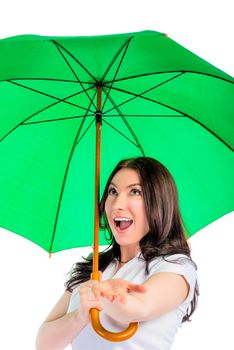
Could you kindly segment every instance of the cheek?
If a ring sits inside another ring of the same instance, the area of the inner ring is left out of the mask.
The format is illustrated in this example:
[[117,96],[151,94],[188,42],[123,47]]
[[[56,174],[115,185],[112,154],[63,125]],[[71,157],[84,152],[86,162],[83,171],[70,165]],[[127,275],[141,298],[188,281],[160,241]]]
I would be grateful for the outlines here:
[[141,214],[142,223],[144,226],[148,228],[149,227],[148,222],[147,216],[146,213],[145,206],[144,203],[141,207],[141,211],[142,215]]
[[105,203],[105,207],[103,208],[105,208],[105,212],[107,216],[109,215],[110,211],[110,201],[107,197],[107,199]]

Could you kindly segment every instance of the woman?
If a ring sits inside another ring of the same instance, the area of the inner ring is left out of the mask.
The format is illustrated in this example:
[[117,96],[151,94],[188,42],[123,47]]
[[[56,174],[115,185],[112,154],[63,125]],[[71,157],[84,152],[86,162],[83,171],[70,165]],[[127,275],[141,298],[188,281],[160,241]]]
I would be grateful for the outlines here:
[[[102,282],[90,281],[90,275],[92,268],[92,256],[88,257],[85,262],[77,263],[66,285],[66,291],[41,326],[37,338],[37,350],[53,350],[64,349],[68,344],[72,343],[72,349],[83,350],[119,349],[124,350],[161,349],[166,350],[170,348],[177,330],[181,323],[187,321],[196,308],[198,293],[196,273],[196,266],[191,259],[189,246],[185,237],[178,202],[178,196],[176,186],[170,173],[162,164],[153,158],[145,157],[140,157],[120,161],[112,172],[106,185],[100,205],[101,229],[108,229],[110,236],[110,247],[99,255],[99,265],[102,276]],[[89,312],[90,308],[99,308],[101,324],[109,330],[117,332],[124,329],[131,322],[140,322],[138,331],[133,337],[123,342],[112,343],[98,336],[91,327]]]

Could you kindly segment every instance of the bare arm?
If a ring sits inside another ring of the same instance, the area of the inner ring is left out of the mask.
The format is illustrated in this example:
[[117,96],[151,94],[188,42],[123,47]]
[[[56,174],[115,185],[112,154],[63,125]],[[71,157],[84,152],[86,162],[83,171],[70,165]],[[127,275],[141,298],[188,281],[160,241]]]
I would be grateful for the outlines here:
[[70,292],[66,291],[59,300],[40,327],[37,335],[36,342],[36,350],[61,350],[67,347],[88,323],[90,319],[89,312],[90,308],[97,308],[101,310],[99,303],[95,300],[94,296],[91,290],[91,286],[97,282],[91,281],[83,283],[80,287],[80,305],[79,309],[73,312],[67,313],[67,310],[69,305],[71,294]]
[[108,315],[119,322],[124,324],[136,321],[145,321],[159,316],[167,312],[176,307],[184,301],[188,293],[189,287],[183,276],[173,273],[159,273],[153,276],[140,286],[121,279],[117,280],[116,279],[99,282],[90,280],[80,285],[79,293],[80,297],[80,303],[79,310],[66,314],[71,296],[70,292],[65,292],[48,316],[39,329],[36,342],[36,350],[62,350],[73,341],[73,340],[90,321],[90,316],[89,312],[91,308],[96,308],[103,311]]
[[[177,307],[185,300],[189,290],[189,286],[183,276],[175,273],[162,272],[151,277],[141,285],[145,288],[145,290],[133,291],[130,290],[123,298],[125,299],[125,303],[116,303],[107,295],[111,295],[111,285],[114,280],[110,280],[108,285],[108,281],[104,281],[102,288],[102,283],[93,287],[93,291],[99,289],[101,297],[100,302],[104,312],[117,321],[124,324],[136,321],[146,321],[158,317],[167,312]],[[121,296],[123,289],[119,293]]]
[[42,324],[39,329],[36,340],[36,350],[61,350],[65,348],[74,338],[82,330],[83,326],[79,321],[78,316],[76,312],[66,314],[69,303],[71,292],[65,292],[59,300],[44,322]]

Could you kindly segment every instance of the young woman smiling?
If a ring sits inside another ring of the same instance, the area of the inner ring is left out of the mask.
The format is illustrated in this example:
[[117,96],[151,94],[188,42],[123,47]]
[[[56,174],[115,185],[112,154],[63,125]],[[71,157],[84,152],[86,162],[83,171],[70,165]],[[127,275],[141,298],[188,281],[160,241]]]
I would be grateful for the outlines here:
[[[101,229],[108,229],[110,244],[108,249],[99,255],[99,266],[102,273],[102,282],[90,281],[90,274],[92,270],[92,254],[83,262],[77,262],[66,284],[66,291],[41,326],[38,333],[37,342],[37,350],[53,350],[64,349],[68,344],[72,344],[72,349],[78,350],[140,350],[145,349],[149,350],[170,349],[177,330],[183,322],[188,321],[195,309],[197,303],[198,289],[195,263],[191,259],[190,248],[186,239],[178,203],[178,195],[176,186],[172,176],[165,166],[153,158],[145,157],[140,157],[124,160],[118,163],[108,179],[100,204]],[[91,327],[89,312],[90,308],[98,308],[100,312],[100,319],[103,326],[111,331],[118,332],[124,329],[131,322],[139,321],[139,329],[133,337],[123,342],[112,343],[98,336]]]

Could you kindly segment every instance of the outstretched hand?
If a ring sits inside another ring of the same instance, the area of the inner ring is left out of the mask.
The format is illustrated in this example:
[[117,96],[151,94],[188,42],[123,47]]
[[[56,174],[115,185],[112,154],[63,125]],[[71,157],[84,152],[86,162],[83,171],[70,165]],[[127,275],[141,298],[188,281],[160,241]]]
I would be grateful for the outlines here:
[[96,300],[99,301],[101,297],[103,297],[107,299],[111,302],[118,301],[116,302],[126,303],[127,299],[127,294],[131,292],[145,293],[147,290],[145,286],[141,284],[135,284],[123,279],[111,279],[103,281],[102,281],[93,285],[92,287],[92,291],[95,296]]

